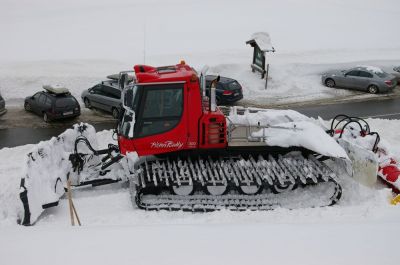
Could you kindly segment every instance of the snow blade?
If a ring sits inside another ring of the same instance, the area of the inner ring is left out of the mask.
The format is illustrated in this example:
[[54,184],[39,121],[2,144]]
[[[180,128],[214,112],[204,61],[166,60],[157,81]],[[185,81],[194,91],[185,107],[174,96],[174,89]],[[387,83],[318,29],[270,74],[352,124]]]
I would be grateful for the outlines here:
[[43,211],[44,209],[58,205],[59,200],[65,191],[65,185],[68,173],[71,172],[72,166],[69,160],[69,156],[74,150],[75,139],[79,136],[84,136],[88,138],[92,144],[96,144],[95,129],[90,125],[81,123],[74,125],[72,129],[69,129],[60,135],[49,140],[41,142],[27,155],[24,169],[20,184],[20,198],[22,202],[24,210],[21,220],[21,225],[30,225],[34,223]]
[[377,181],[378,167],[378,161],[375,153],[360,146],[351,143],[341,138],[337,141],[345,150],[347,154],[352,162],[353,172],[353,178],[362,184],[370,187],[374,185]]

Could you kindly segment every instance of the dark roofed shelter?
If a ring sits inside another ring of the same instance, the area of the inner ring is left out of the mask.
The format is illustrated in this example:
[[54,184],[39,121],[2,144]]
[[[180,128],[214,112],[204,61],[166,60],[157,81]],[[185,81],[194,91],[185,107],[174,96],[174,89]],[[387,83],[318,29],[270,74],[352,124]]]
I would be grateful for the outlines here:
[[253,56],[253,60],[251,66],[253,72],[256,71],[260,72],[262,76],[263,79],[267,71],[266,70],[265,68],[266,64],[265,57],[265,53],[270,52],[275,52],[275,50],[271,43],[271,40],[269,34],[265,32],[257,32],[252,35],[250,40],[246,41],[246,45],[247,44],[251,45],[254,49]]

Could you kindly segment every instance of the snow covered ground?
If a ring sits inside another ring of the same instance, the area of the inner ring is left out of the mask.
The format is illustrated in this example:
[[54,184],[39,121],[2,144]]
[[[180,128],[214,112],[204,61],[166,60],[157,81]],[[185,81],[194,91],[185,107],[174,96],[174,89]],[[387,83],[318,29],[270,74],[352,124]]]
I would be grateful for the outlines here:
[[[72,260],[101,264],[115,263],[120,264],[169,264],[173,262],[179,264],[219,264],[224,263],[235,264],[269,262],[284,264],[352,264],[356,263],[371,264],[391,264],[396,259],[397,247],[397,237],[400,232],[398,221],[400,217],[399,206],[393,206],[388,203],[392,192],[381,186],[367,188],[344,176],[340,178],[343,189],[343,196],[339,204],[332,207],[300,209],[296,210],[279,209],[265,212],[241,212],[221,211],[212,213],[158,212],[146,212],[138,209],[132,205],[127,187],[122,184],[117,184],[91,189],[83,188],[74,191],[73,198],[84,227],[70,227],[67,199],[62,199],[59,206],[46,210],[34,227],[21,227],[16,224],[17,214],[21,207],[18,196],[18,188],[25,155],[32,149],[33,144],[12,148],[4,148],[0,151],[0,256],[5,264],[21,264],[29,260],[34,263],[50,264],[57,260],[61,264],[68,263],[67,253],[71,253]],[[368,119],[372,129],[377,129],[383,139],[387,140],[394,150],[396,159],[400,159],[400,140],[396,133],[400,128],[400,122],[395,120]],[[102,131],[97,134],[100,143],[105,144],[111,140],[111,131]],[[381,128],[393,128],[389,132]]]

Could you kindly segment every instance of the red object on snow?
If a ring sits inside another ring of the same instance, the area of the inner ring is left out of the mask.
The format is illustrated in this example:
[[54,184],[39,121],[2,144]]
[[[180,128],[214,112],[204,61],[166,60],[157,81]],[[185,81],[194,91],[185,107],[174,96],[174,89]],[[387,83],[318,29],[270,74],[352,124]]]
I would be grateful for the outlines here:
[[392,182],[396,182],[400,176],[400,169],[395,165],[389,165],[382,168],[381,167],[382,173],[386,178],[387,181]]
[[391,159],[390,164],[382,167],[379,167],[379,176],[385,180],[391,187],[393,192],[398,193],[400,193],[399,179],[400,177],[400,169],[397,164],[397,162],[393,159]]

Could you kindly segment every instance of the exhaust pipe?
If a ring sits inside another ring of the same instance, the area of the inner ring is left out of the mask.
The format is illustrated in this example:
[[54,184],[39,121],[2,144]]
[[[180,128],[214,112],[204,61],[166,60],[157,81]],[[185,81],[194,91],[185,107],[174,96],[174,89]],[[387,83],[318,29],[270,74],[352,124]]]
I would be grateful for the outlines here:
[[211,112],[215,112],[216,110],[216,83],[219,82],[220,78],[219,74],[218,77],[212,81],[210,91],[210,102],[209,107],[210,105],[210,110]]

